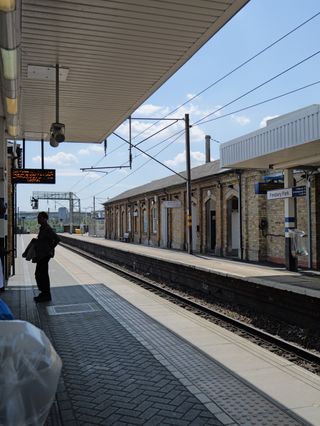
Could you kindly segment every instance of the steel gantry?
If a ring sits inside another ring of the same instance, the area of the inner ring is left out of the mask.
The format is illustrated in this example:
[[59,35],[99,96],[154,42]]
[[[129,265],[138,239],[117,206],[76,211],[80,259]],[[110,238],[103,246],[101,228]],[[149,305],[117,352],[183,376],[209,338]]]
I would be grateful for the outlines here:
[[33,191],[31,199],[32,203],[38,203],[38,199],[49,200],[69,200],[69,217],[70,233],[72,233],[74,218],[74,213],[77,212],[79,220],[79,226],[81,221],[81,210],[80,199],[72,192],[63,192],[41,191]]

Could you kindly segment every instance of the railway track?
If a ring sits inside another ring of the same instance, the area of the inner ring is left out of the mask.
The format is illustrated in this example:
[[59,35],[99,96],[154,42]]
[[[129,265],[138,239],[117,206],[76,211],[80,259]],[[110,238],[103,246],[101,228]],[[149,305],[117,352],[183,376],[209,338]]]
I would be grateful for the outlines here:
[[274,353],[289,360],[294,363],[316,374],[320,375],[320,356],[316,353],[271,334],[252,325],[229,316],[212,308],[211,306],[207,306],[206,302],[194,296],[179,290],[171,288],[168,285],[160,284],[141,275],[110,262],[96,257],[82,250],[61,242],[60,245],[104,267],[109,270],[118,274],[133,282],[142,286],[162,296],[166,296],[171,301],[199,315],[232,332],[237,334]]

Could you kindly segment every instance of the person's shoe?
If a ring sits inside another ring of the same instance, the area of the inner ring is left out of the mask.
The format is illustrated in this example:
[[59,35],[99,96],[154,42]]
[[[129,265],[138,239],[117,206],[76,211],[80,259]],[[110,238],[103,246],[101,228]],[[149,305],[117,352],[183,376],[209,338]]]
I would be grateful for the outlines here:
[[49,294],[40,293],[38,296],[34,297],[34,301],[38,303],[41,302],[47,302],[51,301],[51,295]]

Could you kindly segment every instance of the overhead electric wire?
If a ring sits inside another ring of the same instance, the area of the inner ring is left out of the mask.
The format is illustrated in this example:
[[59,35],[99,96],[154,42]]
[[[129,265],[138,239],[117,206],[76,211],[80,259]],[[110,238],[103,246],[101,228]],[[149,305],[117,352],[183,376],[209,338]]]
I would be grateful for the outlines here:
[[161,129],[151,135],[140,141],[134,145],[132,146],[136,148],[137,146],[146,141],[152,137],[158,134],[162,131],[167,129],[178,122],[178,120],[176,120],[173,122]]
[[[223,76],[219,78],[204,89],[199,92],[164,116],[162,117],[165,118],[169,116],[202,94],[229,76],[240,69],[244,66],[249,63],[268,50],[305,25],[320,15],[320,12],[318,12],[312,16],[273,42],[269,45],[258,52],[248,59],[246,60]],[[157,121],[150,126],[135,136],[133,139],[135,139],[158,123]]]
[[[226,78],[231,75],[256,58],[292,34],[299,29],[320,15],[320,12],[318,12],[312,16],[298,25],[288,32],[264,48],[248,59],[246,60],[223,76],[218,79],[183,103],[164,116],[162,117],[165,118],[177,111],[184,106],[208,90]],[[144,133],[158,123],[161,120],[159,120],[133,137],[134,140],[139,136]],[[109,153],[109,155],[126,145],[125,144],[121,144]],[[152,135],[147,138],[141,141],[136,144],[137,145],[143,142],[152,137]],[[83,178],[82,176],[76,183],[74,186],[78,185]],[[95,165],[99,164],[99,162],[105,157],[102,157]],[[201,124],[203,124],[213,120],[207,120]],[[200,124],[199,122],[196,122],[192,125]],[[84,177],[88,175],[91,172],[87,172],[87,173]],[[220,110],[220,109],[213,112],[213,114]]]
[[300,65],[311,59],[320,53],[320,50],[310,55],[302,60],[281,72],[279,73],[250,90],[241,95],[224,105],[218,108],[212,112],[206,115],[202,118],[193,123],[192,122],[192,126],[200,124],[202,121],[230,105],[241,99],[249,94],[253,93],[253,92],[274,80],[290,71]]
[[[84,175],[82,174],[80,179],[77,181],[76,182],[72,187],[72,188],[74,192],[74,188],[85,178],[90,174],[90,172],[86,172]],[[100,160],[101,162],[104,157],[105,159],[105,156],[102,157],[96,162],[94,166],[95,166],[100,163]]]
[[[315,18],[320,15],[320,11],[288,32],[241,64],[214,82],[163,117],[165,118],[172,114],[191,101],[238,70],[287,37],[302,27]],[[193,123],[192,126],[203,124],[235,113],[236,112],[231,113],[212,119],[203,121],[208,117],[216,113],[227,106],[228,106],[237,101],[261,87],[277,78],[301,64],[305,62],[320,53],[319,51],[301,61],[254,88],[233,100],[209,114],[208,114],[201,119]],[[286,93],[252,105],[248,107],[235,111],[237,112],[251,108],[287,95],[311,86],[319,83],[317,82],[311,84]],[[159,120],[138,134],[134,136],[133,140],[148,130],[159,122]],[[80,192],[95,182],[106,176],[103,176],[76,192]],[[109,155],[124,146],[126,144],[122,144],[109,153]],[[153,134],[145,139],[137,143],[137,145],[151,138]],[[184,131],[183,131],[178,132],[161,142],[162,143],[168,139]],[[103,157],[95,164],[97,164],[105,157]],[[175,141],[171,141],[168,145],[169,146]],[[160,132],[158,130],[155,134]],[[163,151],[160,151],[157,155]]]
[[215,121],[226,117],[249,109],[266,103],[280,98],[297,92],[315,85],[320,84],[320,80],[317,81],[290,91],[267,99],[254,104],[250,105],[220,116],[204,121],[200,122],[202,123],[196,124],[199,126],[209,122]]
[[[138,150],[143,154],[148,156],[151,159],[155,161],[169,170],[174,173],[178,175],[184,179],[186,179],[183,176],[176,172],[172,169],[149,154],[147,154],[147,152],[142,150],[135,145],[134,148]],[[114,134],[115,135],[121,139],[126,141],[129,145],[129,141],[127,141],[119,135],[117,133],[113,132]],[[170,143],[172,143],[171,141]]]
[[[255,104],[250,105],[229,113],[222,116],[216,117],[205,122],[213,121],[224,118],[231,115],[242,111],[248,109],[252,108],[271,101],[291,94],[305,89],[313,86],[317,84],[320,84],[320,80],[290,91],[262,101]],[[117,185],[137,171],[149,163],[152,160],[150,159],[141,165],[131,173],[104,190],[99,192],[94,195],[99,195],[107,190],[112,188]],[[180,134],[174,141],[170,141],[168,145],[158,153],[154,155],[156,156],[158,155],[166,149],[182,135]],[[156,145],[157,146],[165,142],[162,141]],[[203,123],[197,124],[199,125],[205,124]],[[151,149],[155,148],[154,145]],[[139,156],[144,154],[140,153]],[[179,132],[182,133],[183,131]]]
[[[141,165],[126,176],[125,176],[121,179],[107,188],[95,194],[95,196],[100,194],[112,188],[120,183],[124,180],[131,176],[131,175],[135,173],[143,167],[153,160],[153,158],[149,158],[145,163],[141,164]],[[163,152],[166,149],[170,146],[172,142],[169,142],[168,144],[157,153],[154,155],[156,156]],[[179,135],[173,142],[178,139],[181,135]],[[181,177],[184,179],[186,178]]]
[[[167,140],[172,138],[175,136],[177,136],[177,138],[172,141],[171,140],[167,146],[169,146],[179,138],[184,132],[184,130],[182,130],[174,134],[159,142],[155,145],[149,148],[147,151],[150,151],[161,145],[167,141]],[[77,191],[77,193],[81,192],[89,186],[90,186],[99,180],[105,177],[106,176],[102,176],[91,182],[84,187]],[[142,155],[147,153],[141,150],[137,157],[141,156]],[[109,175],[113,172],[118,171],[115,169],[109,173]],[[164,150],[162,150],[158,153],[154,155],[158,155]],[[161,165],[164,165],[161,163],[160,161]],[[125,164],[127,163],[122,163]]]
[[[174,122],[168,125],[149,136],[135,145],[132,145],[132,148],[134,148],[141,143],[160,133],[161,131],[165,130],[173,125],[177,123],[178,120],[174,120]],[[127,141],[123,138],[120,138],[126,141],[126,143],[122,144],[111,151],[108,155],[109,155],[126,145]],[[104,176],[98,178],[76,192],[80,192],[87,187],[91,185],[95,182],[99,180],[103,177],[106,177]],[[167,140],[184,131],[184,130],[176,133],[170,136],[161,142],[163,143]],[[92,173],[94,170],[94,168],[102,159],[106,157],[104,156],[99,160],[97,161],[93,167]],[[77,185],[84,178],[80,178],[73,187]],[[88,171],[84,176],[85,178],[92,171]],[[138,148],[136,149],[140,151],[144,153],[146,153]],[[123,163],[123,167],[126,164],[128,163]],[[112,173],[112,171],[111,170],[108,174]],[[154,148],[153,146],[151,149]]]
[[[178,135],[180,136],[183,132],[184,134],[184,129],[183,129],[169,136],[155,145],[149,148],[148,150],[144,151],[139,148],[136,149],[141,152],[137,157],[143,154],[149,155],[147,153],[147,152],[162,144],[168,140]],[[81,192],[82,191],[89,186],[90,186],[97,181],[101,179],[106,176],[102,176],[91,182],[84,187],[77,191],[77,193]],[[128,142],[128,141],[118,135],[116,135],[127,142],[120,146],[124,146],[129,143]],[[109,175],[113,172],[117,170],[116,169],[111,171],[107,174]],[[169,127],[170,127],[170,125],[165,127],[161,130],[164,130]],[[160,131],[153,133],[153,136],[159,133]],[[117,150],[117,148],[110,152],[112,153]],[[132,145],[132,148],[135,148],[137,144],[136,145]],[[123,165],[127,164],[127,162],[126,161]],[[177,139],[171,142],[172,143]],[[91,172],[86,172],[89,173]]]
[[[214,111],[204,116],[204,117],[193,123],[190,125],[192,126],[204,124],[206,118],[211,116],[226,107],[243,98],[249,94],[260,88],[279,77],[314,57],[320,53],[320,50],[307,57],[290,67],[281,72],[262,83],[250,90],[241,95],[224,105],[220,107]],[[95,182],[101,179],[106,176],[102,176],[93,182],[84,187],[76,192],[80,192]],[[185,132],[183,130],[171,136],[166,139],[169,139],[180,133]],[[139,148],[136,148],[137,149],[143,153],[147,154]],[[170,144],[174,142],[175,141],[171,141]],[[206,120],[207,123],[210,120]],[[136,146],[134,144],[133,149]],[[154,160],[157,161],[159,160]]]
[[[232,112],[209,120],[202,121],[207,117],[215,113],[221,109],[226,107],[255,90],[265,84],[266,84],[299,64],[305,62],[308,58],[304,60],[286,70],[274,77],[270,79],[253,89],[237,98],[220,108],[194,123],[190,126],[200,125],[204,124],[208,122],[213,121],[236,113],[271,101],[288,95],[304,89],[320,83],[320,81],[315,82],[301,87],[285,93],[251,105]],[[150,150],[163,143],[175,136],[178,135],[179,138],[184,131],[185,130],[180,131],[175,133],[159,143],[155,146],[150,148]],[[80,192],[105,176],[102,176],[78,191],[76,192]],[[137,148],[141,153],[140,155],[144,154],[149,155],[141,149]],[[162,163],[155,159],[153,159],[163,165],[172,171],[171,169]],[[309,58],[313,57],[320,52],[320,51],[315,54],[311,55]],[[169,145],[173,143],[176,139],[174,141],[170,141]],[[132,146],[135,147],[135,145]]]

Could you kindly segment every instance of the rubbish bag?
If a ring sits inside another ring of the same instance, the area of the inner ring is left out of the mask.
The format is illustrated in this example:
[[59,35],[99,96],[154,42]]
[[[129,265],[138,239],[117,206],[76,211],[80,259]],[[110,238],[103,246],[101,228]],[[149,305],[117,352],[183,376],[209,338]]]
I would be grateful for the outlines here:
[[14,320],[14,316],[13,316],[12,312],[6,303],[1,299],[0,300],[0,320]]
[[53,402],[61,370],[62,362],[44,332],[26,321],[11,320],[13,321],[0,321],[0,413],[0,426],[42,426],[45,422]]

